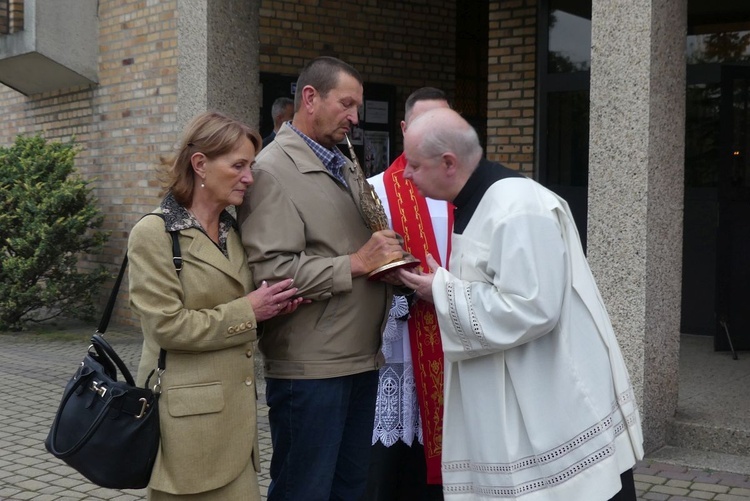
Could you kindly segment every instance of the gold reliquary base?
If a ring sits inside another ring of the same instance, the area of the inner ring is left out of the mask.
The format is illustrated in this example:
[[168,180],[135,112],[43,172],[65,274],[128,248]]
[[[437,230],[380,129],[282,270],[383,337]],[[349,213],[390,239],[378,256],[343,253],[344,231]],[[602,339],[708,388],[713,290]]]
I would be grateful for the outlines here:
[[370,273],[368,275],[368,280],[374,281],[379,279],[387,272],[400,268],[405,268],[410,269],[416,267],[422,263],[419,260],[408,254],[402,259],[396,260],[379,267]]

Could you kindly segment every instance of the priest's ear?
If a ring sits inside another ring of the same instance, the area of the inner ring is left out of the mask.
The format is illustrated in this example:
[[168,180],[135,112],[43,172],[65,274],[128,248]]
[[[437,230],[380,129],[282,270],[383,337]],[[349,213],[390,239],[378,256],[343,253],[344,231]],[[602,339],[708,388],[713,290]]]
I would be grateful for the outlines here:
[[450,176],[454,176],[459,168],[459,162],[457,157],[455,153],[449,151],[442,154],[441,157],[446,170],[446,175]]

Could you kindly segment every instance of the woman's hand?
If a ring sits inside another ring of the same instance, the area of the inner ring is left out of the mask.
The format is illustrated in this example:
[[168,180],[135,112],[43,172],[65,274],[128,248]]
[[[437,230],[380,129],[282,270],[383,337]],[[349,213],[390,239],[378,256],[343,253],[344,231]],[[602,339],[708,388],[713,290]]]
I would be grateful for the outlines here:
[[292,287],[293,279],[285,279],[273,285],[269,286],[266,281],[262,282],[260,287],[246,296],[250,302],[254,312],[257,323],[274,317],[280,314],[287,314],[295,311],[300,304],[311,302],[302,298],[295,298],[298,288]]

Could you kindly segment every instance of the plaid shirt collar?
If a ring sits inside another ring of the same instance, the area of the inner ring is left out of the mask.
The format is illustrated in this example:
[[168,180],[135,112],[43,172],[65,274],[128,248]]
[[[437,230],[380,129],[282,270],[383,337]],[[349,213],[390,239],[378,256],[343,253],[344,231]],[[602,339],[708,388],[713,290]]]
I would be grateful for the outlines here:
[[324,147],[315,141],[293,126],[291,122],[288,122],[288,126],[302,138],[323,164],[326,169],[340,182],[345,186],[348,186],[343,175],[343,169],[346,164],[346,157],[342,154],[338,148],[328,149]]

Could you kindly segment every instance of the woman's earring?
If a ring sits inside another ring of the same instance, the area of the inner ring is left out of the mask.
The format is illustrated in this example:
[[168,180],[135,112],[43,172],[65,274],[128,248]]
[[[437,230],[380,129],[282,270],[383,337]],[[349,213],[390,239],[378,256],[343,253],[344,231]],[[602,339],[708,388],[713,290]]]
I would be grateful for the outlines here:
[[201,183],[200,186],[201,188],[205,188],[205,184],[203,183]]

